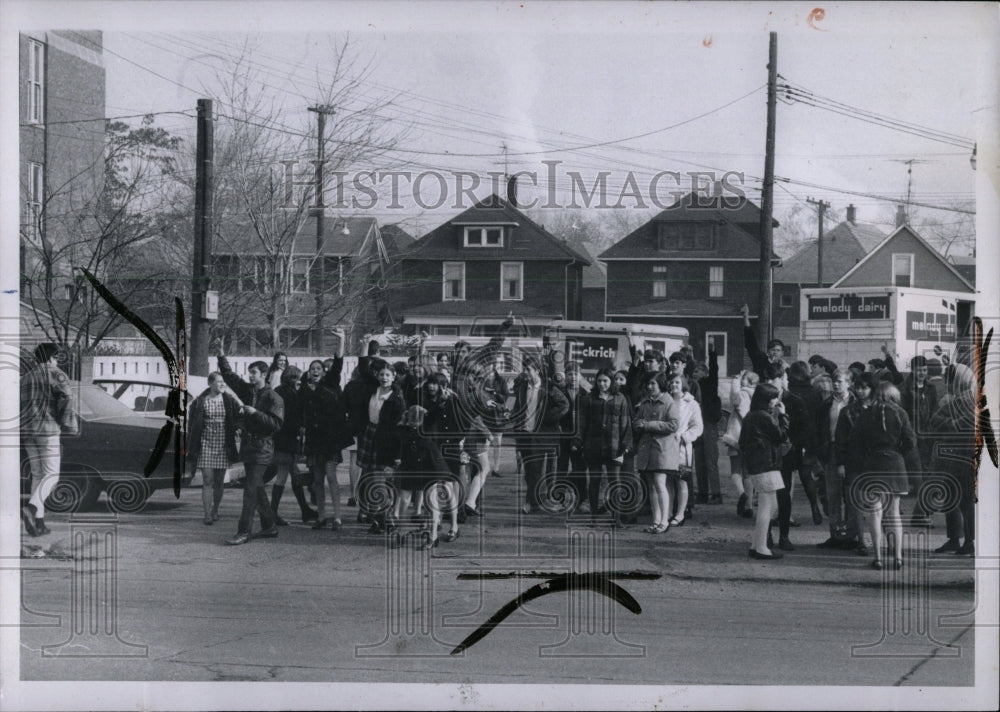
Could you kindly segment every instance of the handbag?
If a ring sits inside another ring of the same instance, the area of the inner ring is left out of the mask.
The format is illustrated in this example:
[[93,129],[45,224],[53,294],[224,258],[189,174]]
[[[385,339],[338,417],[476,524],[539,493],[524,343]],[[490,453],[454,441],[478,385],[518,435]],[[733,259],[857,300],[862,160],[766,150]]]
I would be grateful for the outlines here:
[[311,487],[314,482],[314,478],[313,473],[306,462],[304,458],[293,463],[290,470],[291,479],[293,487]]

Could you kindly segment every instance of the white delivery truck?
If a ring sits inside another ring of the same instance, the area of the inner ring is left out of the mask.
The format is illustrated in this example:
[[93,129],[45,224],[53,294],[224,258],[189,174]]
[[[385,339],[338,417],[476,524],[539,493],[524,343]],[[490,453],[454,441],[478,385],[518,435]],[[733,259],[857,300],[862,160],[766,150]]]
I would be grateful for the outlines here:
[[548,324],[545,330],[546,341],[566,359],[579,362],[581,366],[581,372],[590,379],[602,368],[610,366],[616,370],[627,370],[630,363],[629,337],[640,353],[646,349],[655,349],[668,356],[688,342],[687,328],[636,323],[555,320]]
[[940,359],[943,353],[954,359],[958,337],[962,335],[974,312],[975,294],[905,287],[803,288],[800,298],[800,336],[798,359],[805,360],[816,353],[843,366],[855,361],[866,362],[873,358],[881,358],[881,346],[885,345],[901,371],[908,370],[909,361],[916,355]]
[[[600,368],[608,366],[618,370],[627,370],[630,362],[629,337],[640,353],[646,349],[657,349],[667,356],[688,342],[687,328],[637,323],[553,320],[543,327],[543,337],[511,336],[506,339],[496,358],[505,360],[499,370],[512,375],[519,373],[524,355],[541,353],[546,345],[554,351],[556,360],[579,362],[584,375],[591,379]],[[371,336],[381,345],[380,353],[385,357],[400,359],[421,351],[425,359],[433,362],[441,352],[452,356],[456,342],[463,341],[475,351],[489,342],[489,336],[429,336],[423,339],[392,334]]]

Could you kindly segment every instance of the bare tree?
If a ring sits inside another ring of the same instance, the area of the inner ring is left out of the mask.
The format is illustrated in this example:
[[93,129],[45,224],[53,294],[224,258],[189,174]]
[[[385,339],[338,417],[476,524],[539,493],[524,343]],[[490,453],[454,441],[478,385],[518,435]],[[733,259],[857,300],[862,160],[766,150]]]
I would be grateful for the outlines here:
[[123,320],[97,295],[83,287],[83,268],[94,275],[124,302],[138,310],[149,301],[148,295],[175,280],[178,260],[183,261],[184,244],[173,250],[169,260],[157,240],[169,222],[162,218],[180,199],[174,177],[180,139],[155,126],[153,116],[146,116],[136,129],[120,121],[105,122],[103,153],[96,164],[86,166],[57,185],[47,185],[44,205],[39,212],[45,219],[23,227],[21,234],[24,294],[35,321],[45,337],[74,353],[92,353]]
[[[347,206],[339,202],[344,176],[358,169],[373,170],[397,144],[406,128],[390,123],[385,115],[394,98],[371,93],[366,84],[372,68],[361,61],[346,38],[333,46],[329,61],[316,71],[316,85],[309,98],[295,97],[301,104],[294,113],[283,108],[289,97],[278,97],[255,68],[252,48],[245,46],[242,55],[219,80],[221,85],[215,146],[215,229],[213,252],[216,257],[213,284],[220,292],[220,313],[212,334],[226,346],[239,334],[247,336],[251,350],[279,348],[293,333],[308,334],[322,321],[325,331],[339,325],[349,330],[371,310],[371,303],[385,287],[384,271],[388,257],[375,238],[361,253],[348,259],[332,254],[330,247],[343,242],[344,222],[358,211],[348,197]],[[317,127],[304,118],[296,124],[290,116],[302,115],[307,103],[333,109],[324,134],[323,191],[317,191]],[[315,226],[317,214],[325,216],[328,234],[323,251],[318,250]],[[290,75],[288,85],[294,87],[296,78]]]

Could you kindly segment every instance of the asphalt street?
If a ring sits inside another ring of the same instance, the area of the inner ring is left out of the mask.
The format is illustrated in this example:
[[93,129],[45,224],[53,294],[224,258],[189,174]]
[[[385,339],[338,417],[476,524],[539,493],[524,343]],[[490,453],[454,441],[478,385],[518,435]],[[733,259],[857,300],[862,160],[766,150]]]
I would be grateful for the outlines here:
[[[904,570],[875,572],[854,552],[831,552],[814,546],[827,537],[827,525],[814,526],[802,491],[796,492],[793,515],[803,526],[791,530],[796,549],[775,563],[748,560],[751,521],[737,517],[730,479],[723,473],[723,505],[698,505],[691,520],[660,535],[645,534],[641,524],[620,531],[584,518],[519,512],[520,478],[513,473],[513,450],[505,447],[504,476],[487,481],[482,517],[465,523],[457,540],[429,551],[416,548],[417,535],[404,536],[399,549],[354,520],[357,510],[345,508],[344,529],[316,531],[298,521],[293,497],[284,497],[281,514],[292,523],[275,537],[232,548],[223,541],[235,532],[242,491],[227,488],[217,524],[202,524],[200,490],[157,491],[140,512],[112,515],[102,503],[93,512],[47,518],[52,535],[22,541],[21,678],[30,680],[438,682],[463,683],[623,683],[659,685],[861,685],[964,686],[974,684],[975,571],[972,558],[922,553],[944,541],[942,514],[929,532],[908,530]],[[452,650],[507,604],[539,584],[539,594],[458,655]],[[559,577],[573,571],[612,573],[619,590],[599,581],[593,589],[559,590]],[[642,612],[628,610],[630,596]]]

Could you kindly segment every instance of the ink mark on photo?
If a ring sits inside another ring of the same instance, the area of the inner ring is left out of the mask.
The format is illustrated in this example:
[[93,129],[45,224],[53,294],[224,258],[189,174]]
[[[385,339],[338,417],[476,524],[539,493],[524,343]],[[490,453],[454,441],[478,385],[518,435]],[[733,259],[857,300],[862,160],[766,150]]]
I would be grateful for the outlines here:
[[[554,576],[530,588],[503,606],[476,630],[462,641],[450,654],[459,655],[485,637],[504,620],[524,604],[549,594],[562,592],[593,591],[612,599],[633,613],[641,614],[641,607],[631,594],[613,582],[613,578],[631,577],[629,574],[607,573],[571,573]],[[509,577],[502,574],[495,577]]]
[[187,394],[185,388],[186,363],[184,355],[186,351],[185,321],[182,301],[175,297],[176,320],[177,330],[176,337],[178,349],[181,355],[180,361],[158,333],[140,317],[133,312],[84,267],[80,269],[94,289],[112,309],[135,327],[157,348],[166,363],[170,384],[165,414],[167,421],[162,428],[144,469],[144,476],[148,478],[159,464],[169,442],[173,439],[175,444],[173,480],[175,497],[180,498],[181,477],[184,470],[184,444],[186,433]]

